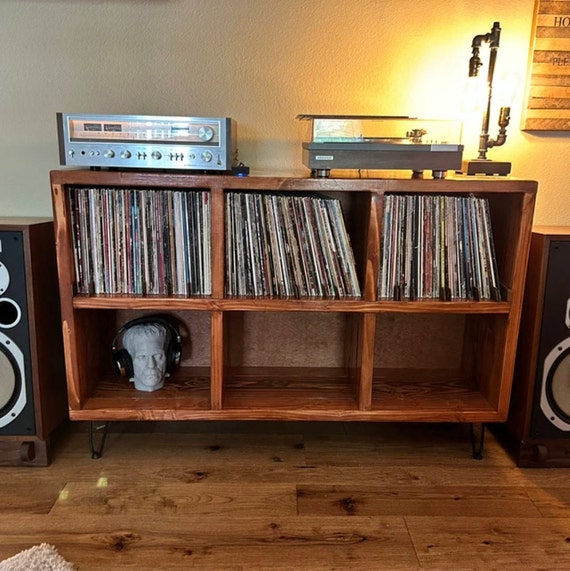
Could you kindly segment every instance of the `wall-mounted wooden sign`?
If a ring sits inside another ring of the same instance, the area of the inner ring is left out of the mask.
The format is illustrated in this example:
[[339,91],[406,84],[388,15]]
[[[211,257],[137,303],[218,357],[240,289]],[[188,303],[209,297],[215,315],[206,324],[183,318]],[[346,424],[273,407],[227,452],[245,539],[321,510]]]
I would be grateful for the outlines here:
[[554,1],[536,0],[533,27],[533,35],[528,74],[528,95],[527,106],[523,120],[523,130],[555,131],[570,131],[570,1]]

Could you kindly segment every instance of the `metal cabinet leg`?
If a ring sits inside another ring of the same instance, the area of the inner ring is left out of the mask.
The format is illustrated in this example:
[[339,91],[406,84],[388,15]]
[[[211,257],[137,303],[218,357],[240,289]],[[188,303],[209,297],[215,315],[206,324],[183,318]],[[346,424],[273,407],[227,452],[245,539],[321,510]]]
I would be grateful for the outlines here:
[[483,459],[484,440],[485,434],[485,423],[470,423],[470,429],[473,458],[479,460]]
[[[89,444],[92,458],[97,459],[101,458],[104,448],[110,422],[97,423],[96,421],[90,421],[89,426]],[[95,445],[96,434],[98,434],[99,441],[98,446]]]

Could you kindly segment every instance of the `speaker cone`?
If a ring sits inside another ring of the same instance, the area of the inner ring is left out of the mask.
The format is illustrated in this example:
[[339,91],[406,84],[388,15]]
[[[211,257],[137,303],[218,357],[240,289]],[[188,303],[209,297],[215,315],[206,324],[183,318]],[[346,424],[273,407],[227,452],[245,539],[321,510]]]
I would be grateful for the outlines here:
[[4,410],[13,401],[17,383],[16,373],[14,369],[15,362],[7,355],[0,351],[0,412]]
[[566,431],[570,431],[570,337],[558,345],[549,353],[545,360],[542,384],[541,399],[541,408],[547,419],[555,426],[561,430]]
[[22,352],[15,343],[5,335],[0,332],[0,428],[9,424],[20,415],[26,404],[27,400],[24,379],[24,360]]

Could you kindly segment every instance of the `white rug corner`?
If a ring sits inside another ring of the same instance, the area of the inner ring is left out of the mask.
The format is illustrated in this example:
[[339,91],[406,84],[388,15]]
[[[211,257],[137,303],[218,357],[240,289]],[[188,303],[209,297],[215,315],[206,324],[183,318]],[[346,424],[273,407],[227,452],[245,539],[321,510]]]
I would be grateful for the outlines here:
[[53,545],[42,543],[41,545],[37,545],[23,551],[1,562],[0,563],[0,571],[77,571],[76,566],[64,559]]

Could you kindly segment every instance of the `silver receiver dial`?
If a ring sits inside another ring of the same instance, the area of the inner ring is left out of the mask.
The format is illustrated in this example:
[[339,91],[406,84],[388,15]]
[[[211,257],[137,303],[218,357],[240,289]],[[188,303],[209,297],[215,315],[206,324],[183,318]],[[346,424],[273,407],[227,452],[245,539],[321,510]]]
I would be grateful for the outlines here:
[[198,133],[198,137],[203,141],[209,141],[213,138],[214,134],[214,130],[211,127],[207,126],[203,126],[199,128]]
[[202,160],[206,163],[212,162],[213,156],[211,152],[206,150],[201,155]]

